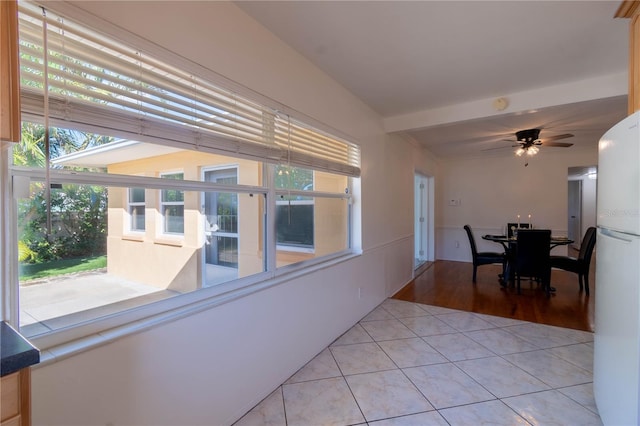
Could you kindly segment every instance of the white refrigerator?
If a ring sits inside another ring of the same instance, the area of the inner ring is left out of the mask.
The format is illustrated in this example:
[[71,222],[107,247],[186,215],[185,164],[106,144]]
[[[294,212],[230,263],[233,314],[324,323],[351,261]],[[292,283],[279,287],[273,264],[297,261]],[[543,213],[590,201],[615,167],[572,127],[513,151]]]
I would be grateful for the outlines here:
[[605,133],[599,142],[599,151],[597,193],[597,229],[594,361],[594,394],[599,413],[604,425],[640,425],[640,221],[640,114],[633,113]]

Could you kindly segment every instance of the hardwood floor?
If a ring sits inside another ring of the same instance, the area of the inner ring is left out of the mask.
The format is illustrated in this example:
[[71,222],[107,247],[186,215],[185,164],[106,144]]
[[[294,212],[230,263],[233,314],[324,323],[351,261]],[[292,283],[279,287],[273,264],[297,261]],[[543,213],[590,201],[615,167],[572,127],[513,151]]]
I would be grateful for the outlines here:
[[548,298],[545,293],[535,282],[522,281],[522,294],[518,295],[513,287],[504,288],[499,285],[497,277],[502,268],[498,265],[486,265],[477,268],[477,284],[472,283],[472,263],[438,260],[392,297],[397,299],[480,313],[594,332],[594,302],[596,294],[596,288],[594,268],[595,262],[592,258],[590,278],[590,297],[579,291],[577,275],[561,270],[552,270],[551,284],[557,291]]

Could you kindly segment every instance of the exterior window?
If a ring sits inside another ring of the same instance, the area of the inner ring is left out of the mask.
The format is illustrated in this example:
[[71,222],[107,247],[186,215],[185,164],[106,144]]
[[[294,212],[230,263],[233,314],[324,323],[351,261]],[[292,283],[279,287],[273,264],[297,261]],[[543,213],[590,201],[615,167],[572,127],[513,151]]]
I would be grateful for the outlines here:
[[145,231],[145,188],[131,188],[128,192],[129,194],[128,207],[130,219],[130,231]]
[[349,248],[350,207],[349,202],[349,178],[336,174],[289,166],[279,165],[274,168],[276,199],[276,262],[278,267],[285,266],[344,251]]
[[283,249],[296,247],[309,249],[313,249],[314,245],[314,212],[313,199],[308,200],[286,200],[277,202],[276,211],[276,238],[279,248]]
[[[280,249],[301,249],[312,250],[314,246],[314,198],[301,195],[280,194],[276,202],[276,241]],[[277,189],[313,191],[313,171],[302,168],[278,165],[275,172],[275,185]]]
[[[184,192],[179,190],[169,189],[161,190],[161,209],[163,220],[163,232],[170,234],[184,234]],[[161,174],[163,179],[183,180],[184,174],[182,173]]]

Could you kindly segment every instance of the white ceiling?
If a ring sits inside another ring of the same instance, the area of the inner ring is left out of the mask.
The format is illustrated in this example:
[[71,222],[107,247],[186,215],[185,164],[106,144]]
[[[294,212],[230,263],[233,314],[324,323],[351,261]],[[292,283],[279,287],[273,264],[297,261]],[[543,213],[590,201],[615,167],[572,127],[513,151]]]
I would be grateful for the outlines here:
[[[509,142],[503,141],[518,130],[535,127],[542,128],[541,137],[570,132],[576,136],[562,141],[575,144],[570,148],[542,148],[552,150],[592,147],[606,130],[626,115],[628,48],[628,19],[613,19],[620,1],[238,1],[237,5],[281,39],[322,69],[381,115],[387,131],[404,133],[440,157],[467,155],[494,155],[503,151],[511,156]],[[507,108],[498,111],[492,104],[499,96],[507,100]]]

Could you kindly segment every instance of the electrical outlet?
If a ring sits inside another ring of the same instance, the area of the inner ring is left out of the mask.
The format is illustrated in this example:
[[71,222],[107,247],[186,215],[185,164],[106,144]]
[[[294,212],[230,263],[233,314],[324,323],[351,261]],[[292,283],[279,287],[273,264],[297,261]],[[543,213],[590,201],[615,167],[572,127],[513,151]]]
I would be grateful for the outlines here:
[[460,243],[459,241],[455,241],[455,248],[459,248],[460,247]]
[[359,286],[358,291],[358,299],[361,299],[362,291],[361,293],[361,289]]

